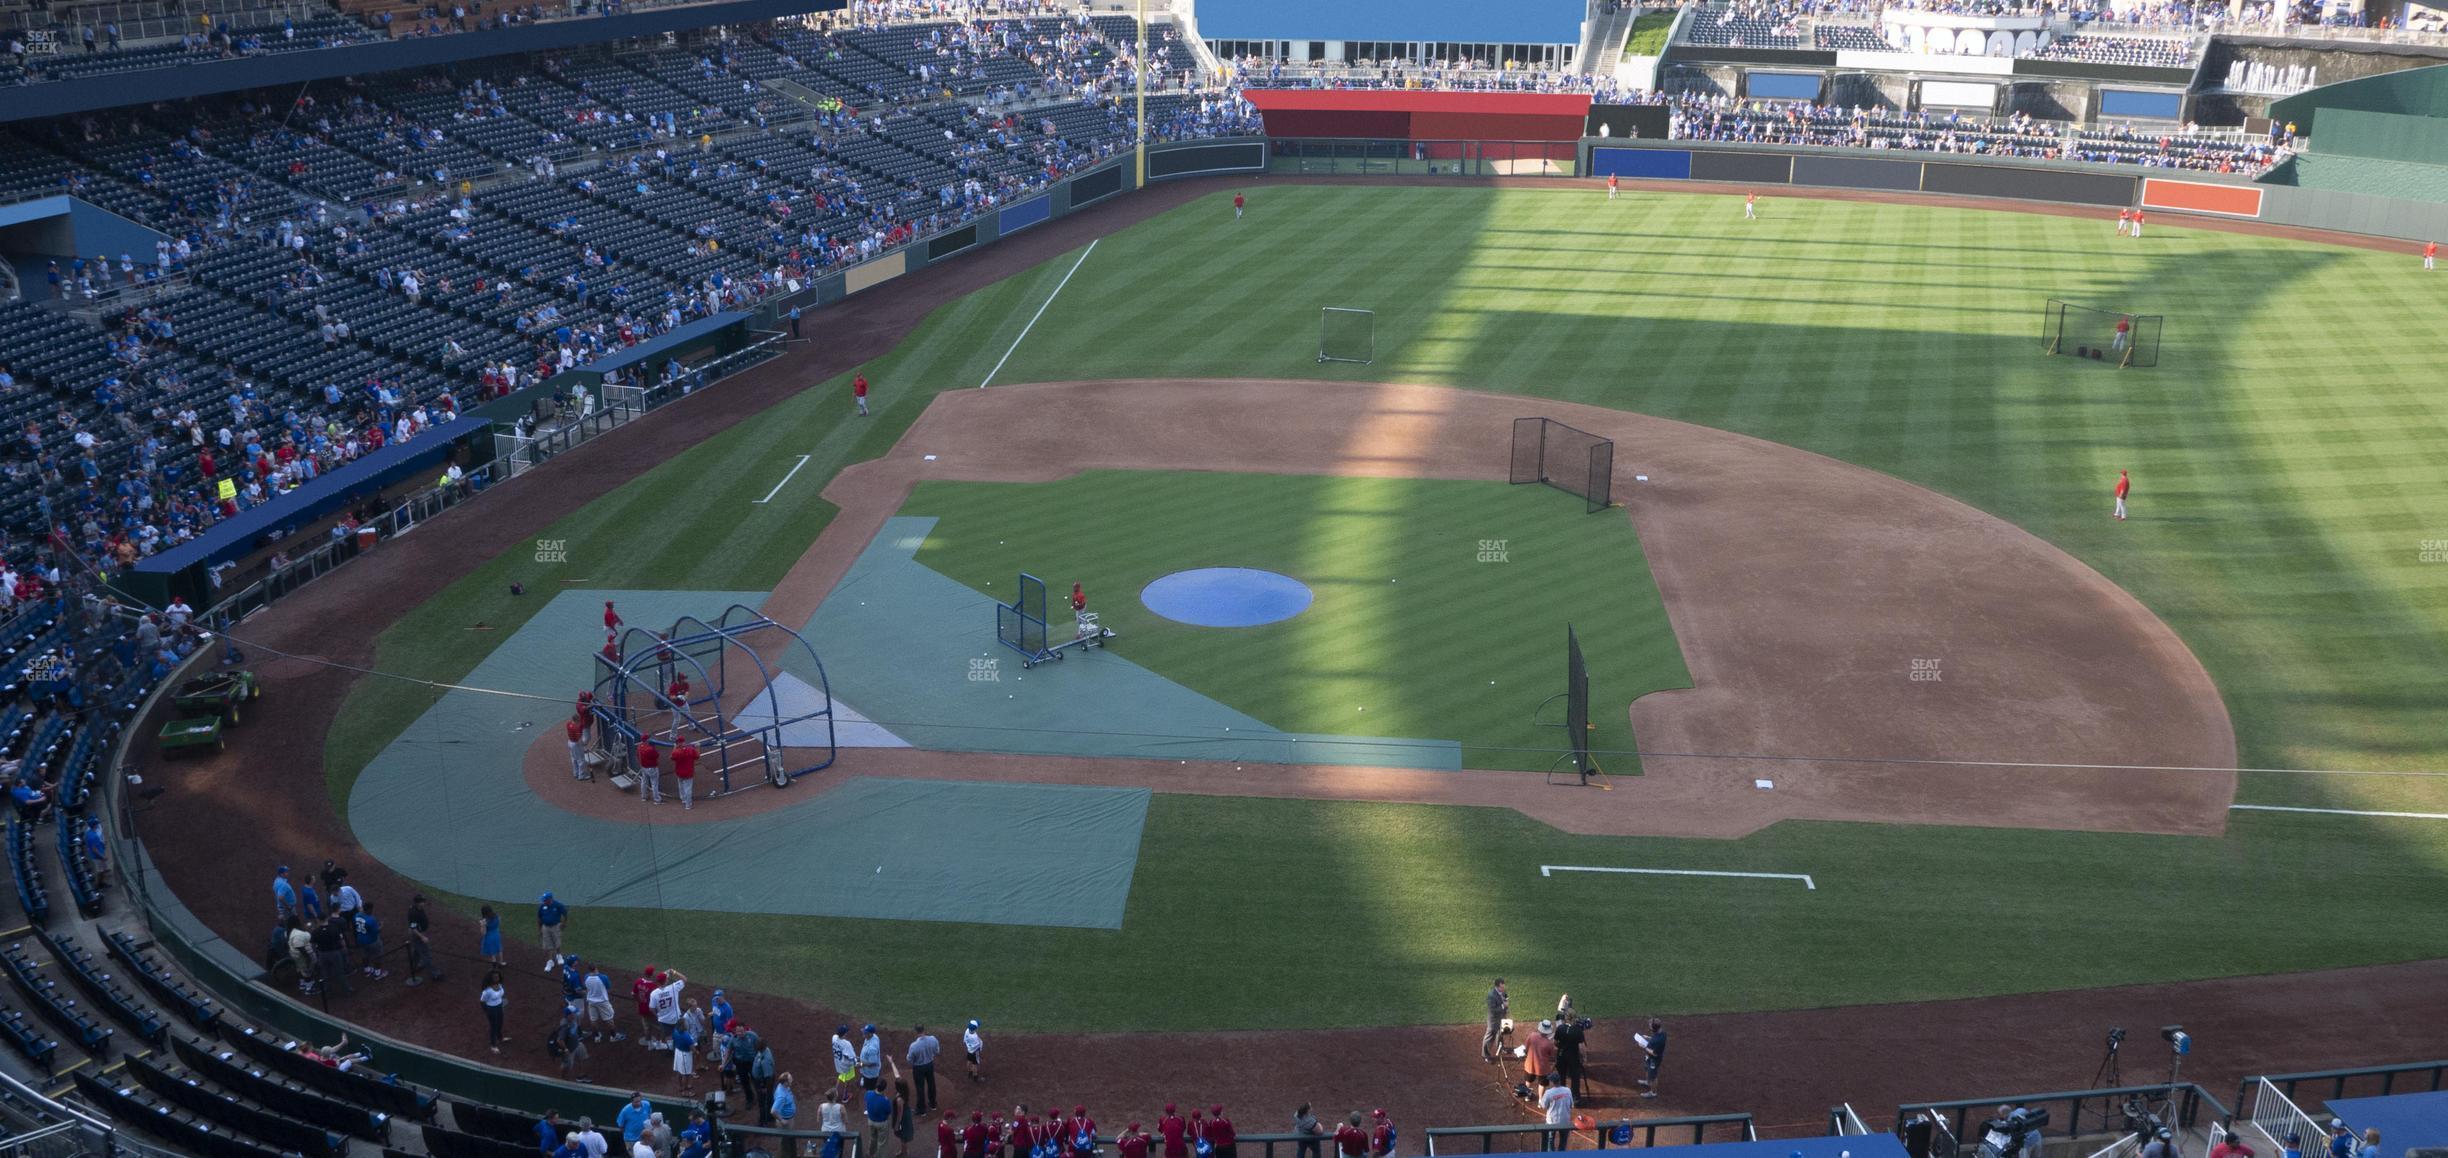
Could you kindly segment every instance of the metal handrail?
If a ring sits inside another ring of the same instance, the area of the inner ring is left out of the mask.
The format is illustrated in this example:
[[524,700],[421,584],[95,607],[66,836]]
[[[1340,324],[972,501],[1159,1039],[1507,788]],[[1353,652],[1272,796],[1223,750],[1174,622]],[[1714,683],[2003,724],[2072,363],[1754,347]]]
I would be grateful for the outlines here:
[[2062,1129],[2077,1134],[2086,1103],[2097,1100],[2105,1109],[2123,1100],[2138,1098],[2162,1098],[2173,1104],[2175,1124],[2188,1125],[2198,1118],[2206,1105],[2215,1120],[2230,1117],[2229,1108],[2197,1083],[2180,1082],[2046,1093],[1997,1095],[1976,1098],[1900,1104],[1895,1119],[1899,1132],[1907,1120],[1916,1113],[1928,1113],[1941,1124],[1949,1127],[1954,1137],[1964,1139],[1972,1110],[1988,1111],[1999,1105],[2042,1105],[2062,1103],[2068,1106]]
[[[1594,1122],[1591,1127],[1600,1150],[1613,1147],[1612,1136],[1620,1129],[1641,1132],[1641,1148],[1655,1147],[1658,1130],[1691,1129],[1691,1144],[1700,1144],[1708,1127],[1720,1125],[1739,1125],[1744,1142],[1758,1140],[1753,1114],[1741,1112],[1652,1119],[1621,1118]],[[1439,1154],[1438,1141],[1442,1138],[1479,1138],[1478,1154],[1497,1153],[1492,1144],[1498,1136],[1539,1135],[1542,1150],[1551,1151],[1565,1148],[1563,1143],[1582,1127],[1549,1125],[1542,1123],[1430,1128],[1425,1131],[1430,1158]]]
[[2245,1102],[2256,1083],[2265,1081],[2293,1099],[2298,1085],[2311,1082],[2331,1082],[2330,1097],[2342,1097],[2349,1081],[2366,1078],[2380,1078],[2380,1095],[2385,1096],[2394,1092],[2397,1079],[2400,1075],[2421,1074],[2428,1076],[2427,1093],[2448,1087],[2448,1060],[2444,1060],[2267,1075],[2247,1078],[2239,1088],[2239,1104]]
[[[214,602],[209,610],[234,621],[253,613],[363,552],[354,538],[328,540]],[[371,522],[382,538],[396,535],[447,508],[469,500],[515,477],[515,451],[497,454],[479,467],[463,471],[464,481],[452,487],[426,487],[390,504],[382,516]],[[531,464],[553,457],[699,390],[681,390],[676,383],[658,383],[637,392],[643,404],[633,407],[607,407],[525,441],[531,449],[542,449],[542,457],[530,459]],[[709,384],[777,355],[781,333],[754,331],[764,336],[745,348],[709,361],[695,372],[709,372]]]

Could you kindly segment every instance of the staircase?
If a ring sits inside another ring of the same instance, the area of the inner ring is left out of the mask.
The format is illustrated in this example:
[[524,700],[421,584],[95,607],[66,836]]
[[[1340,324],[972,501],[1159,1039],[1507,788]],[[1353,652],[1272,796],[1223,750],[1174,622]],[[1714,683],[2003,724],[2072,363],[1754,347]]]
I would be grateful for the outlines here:
[[1614,12],[1605,12],[1602,0],[1592,0],[1593,14],[1586,24],[1590,31],[1578,55],[1575,70],[1579,75],[1612,76],[1621,60],[1624,46],[1632,26],[1641,11],[1636,5],[1619,5]]

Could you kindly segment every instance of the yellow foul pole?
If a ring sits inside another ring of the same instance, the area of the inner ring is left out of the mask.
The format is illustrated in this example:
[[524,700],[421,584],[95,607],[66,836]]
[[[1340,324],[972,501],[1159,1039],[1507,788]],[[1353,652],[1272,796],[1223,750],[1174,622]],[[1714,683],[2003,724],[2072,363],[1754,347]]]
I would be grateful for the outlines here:
[[1146,113],[1146,92],[1149,67],[1148,44],[1147,0],[1137,0],[1136,91],[1135,188],[1144,187],[1147,180],[1146,150],[1147,138]]

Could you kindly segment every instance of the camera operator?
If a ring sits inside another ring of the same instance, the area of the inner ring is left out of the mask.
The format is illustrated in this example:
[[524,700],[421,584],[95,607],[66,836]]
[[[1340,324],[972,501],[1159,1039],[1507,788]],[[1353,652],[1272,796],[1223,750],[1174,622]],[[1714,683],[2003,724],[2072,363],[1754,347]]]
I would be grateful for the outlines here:
[[1985,1155],[1994,1155],[1998,1158],[2040,1158],[2043,1144],[2041,1129],[2048,1123],[2048,1111],[2000,1104],[1995,1116],[1984,1123],[1984,1135],[1981,1148]]
[[1584,1049],[1588,1032],[1593,1024],[1590,1018],[1572,1016],[1567,995],[1560,1011],[1553,1039],[1556,1051],[1556,1073],[1567,1085],[1576,1101],[1586,1098]]
[[1996,1107],[1994,1115],[1983,1123],[1982,1149],[2001,1158],[2012,1158],[2019,1147],[2019,1140],[2014,1106],[2002,1104]]

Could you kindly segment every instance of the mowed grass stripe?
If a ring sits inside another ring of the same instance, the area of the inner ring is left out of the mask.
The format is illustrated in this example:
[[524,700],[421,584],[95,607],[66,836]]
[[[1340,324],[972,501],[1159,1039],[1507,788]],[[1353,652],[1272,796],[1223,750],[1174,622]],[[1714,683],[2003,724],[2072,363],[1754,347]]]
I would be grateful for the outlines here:
[[[1878,469],[1978,505],[2059,544],[2144,600],[2184,637],[2226,694],[2247,763],[2377,769],[2448,767],[2445,570],[2414,561],[2448,410],[2436,384],[2448,280],[2424,280],[2410,258],[2161,226],[2132,243],[2100,220],[1770,199],[1802,228],[1741,234],[1738,199],[1646,195],[1607,206],[1583,190],[1276,188],[1261,185],[1229,255],[1212,238],[1230,210],[1213,197],[1110,238],[1013,360],[1022,377],[1255,375],[1420,381],[1566,397],[1722,426]],[[1151,1028],[1457,1020],[1492,970],[1538,990],[1602,977],[1612,1008],[1754,1008],[1977,994],[2407,959],[2447,953],[2448,831],[2350,818],[2240,815],[2224,839],[2190,840],[1856,825],[1786,825],[1738,842],[1566,838],[1505,813],[1411,815],[1364,806],[1158,797],[1124,931],[1107,933],[697,918],[679,913],[589,914],[595,928],[674,940],[727,978],[879,1012],[937,1016],[950,1003],[1024,1027]],[[802,477],[881,450],[932,389],[974,385],[1069,263],[1067,258],[940,310],[910,343],[873,366],[887,409]],[[2168,316],[2164,366],[2124,373],[2038,356],[2039,307],[2050,296]],[[1537,883],[1538,860],[1820,873],[1824,892],[1763,901],[1700,888]],[[2245,800],[2448,812],[2440,779],[2246,775]],[[471,662],[458,625],[499,610],[473,591],[518,573],[506,564],[481,572],[385,637],[386,654],[436,671]],[[1989,954],[1915,954],[1883,931],[1937,912],[2002,912],[2025,917]],[[1380,360],[1374,368],[1315,364],[1316,308],[1330,297],[1379,311]],[[631,537],[682,534],[707,514],[685,472],[732,469],[710,458],[656,476],[675,500],[619,528]],[[2270,911],[2318,911],[2337,934],[2309,942],[2231,937]],[[829,445],[847,402],[834,392],[825,406],[774,412],[801,445]],[[2124,902],[2162,914],[2162,936],[2100,940],[2098,906]],[[2116,467],[2131,466],[2141,489],[2132,523],[2104,517]],[[355,711],[334,729],[334,773],[349,774],[343,733],[386,738],[384,717]],[[1331,953],[1287,913],[1331,915],[1351,951]],[[1215,927],[1251,930],[1221,953],[1183,954]],[[1467,899],[1473,922],[1443,924],[1421,899]],[[1565,251],[1499,262],[1492,239]],[[946,939],[994,943],[992,959],[939,952]],[[1584,918],[1611,906],[1642,914],[1620,931]],[[656,576],[612,559],[602,573],[649,584]],[[447,648],[398,638],[447,623]],[[1535,308],[1484,310],[1486,289]]]

